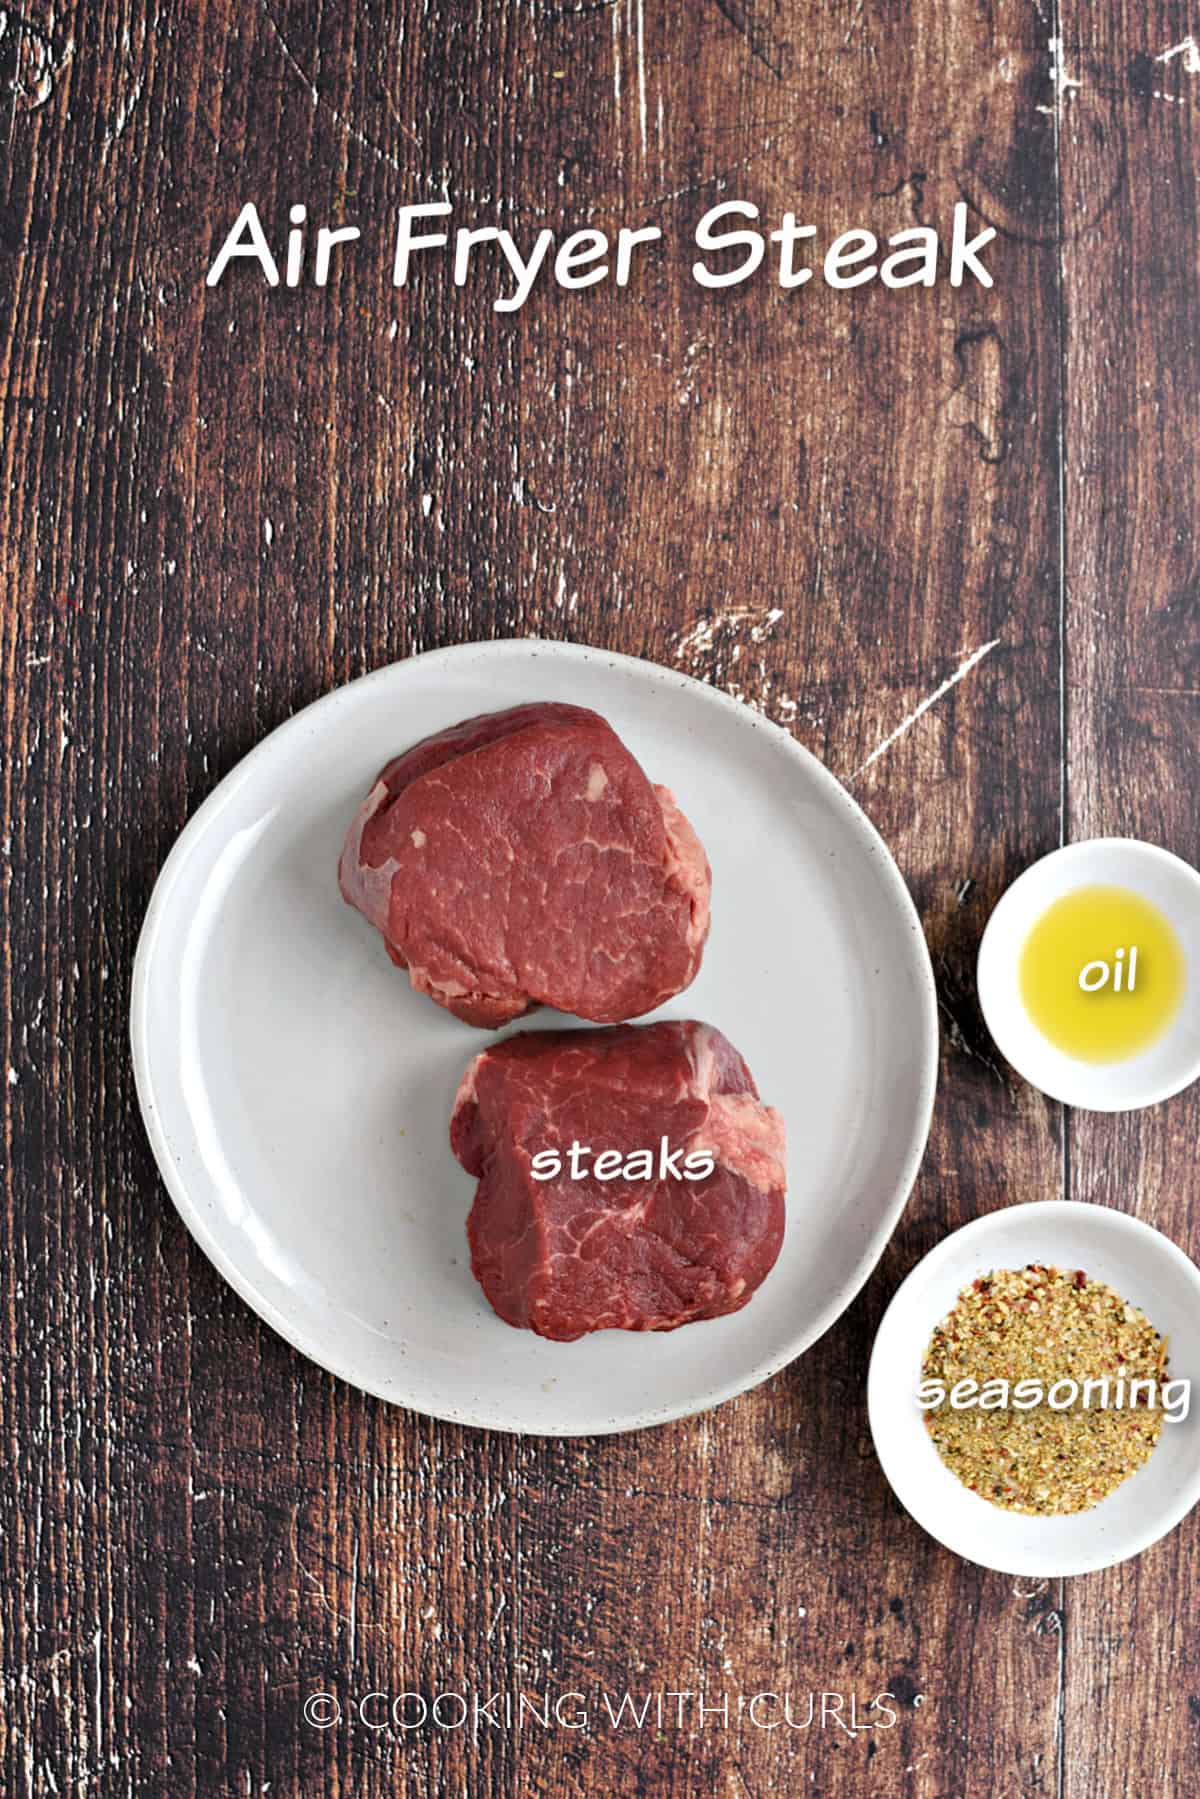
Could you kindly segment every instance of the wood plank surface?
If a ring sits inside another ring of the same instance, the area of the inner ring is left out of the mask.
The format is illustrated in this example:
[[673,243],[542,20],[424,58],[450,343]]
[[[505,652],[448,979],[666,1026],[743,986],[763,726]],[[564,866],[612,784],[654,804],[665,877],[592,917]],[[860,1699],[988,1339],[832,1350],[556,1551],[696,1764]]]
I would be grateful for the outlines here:
[[[1200,587],[1195,536],[1200,480],[1194,425],[1200,306],[1196,277],[1196,175],[1200,58],[1188,44],[1195,19],[1178,3],[1070,9],[1064,19],[1071,90],[1061,118],[1063,219],[1077,224],[1063,232],[1067,554],[1066,794],[1070,836],[1140,835],[1200,864]],[[1133,1563],[1070,1585],[1065,1612],[1065,1724],[1081,1791],[1188,1791],[1193,1784],[1200,1709],[1195,1623],[1175,1600],[1200,1580],[1200,1543],[1193,1519]],[[1114,1118],[1080,1112],[1069,1123],[1070,1194],[1135,1212],[1200,1256],[1200,1184],[1194,1148],[1200,1128],[1200,1091],[1195,1087],[1162,1106]],[[1156,1667],[1163,1672],[1142,1729],[1131,1728],[1127,1711]]]
[[[934,0],[540,0],[311,7],[295,0],[24,5],[0,14],[0,487],[5,1129],[0,1281],[8,1373],[0,1388],[0,1765],[4,1792],[544,1795],[1084,1796],[1189,1790],[1198,1659],[1185,1601],[1197,1578],[1194,1523],[1126,1570],[1048,1588],[981,1572],[938,1549],[897,1507],[870,1449],[863,1384],[874,1329],[902,1274],[948,1229],[993,1206],[1066,1192],[1138,1210],[1193,1250],[1195,1098],[1128,1120],[1071,1118],[1015,1080],[990,1045],[972,993],[977,938],[1004,884],[1065,834],[1139,831],[1196,860],[1196,322],[1195,75],[1189,54],[1154,62],[1191,29],[1175,0],[935,5]],[[190,1243],[161,1187],[138,1119],[125,1039],[132,951],[155,873],[186,816],[263,733],[329,687],[416,649],[531,632],[645,655],[725,687],[789,728],[853,789],[891,843],[924,916],[943,1006],[942,1082],[928,1158],[902,1225],[861,1299],[806,1357],[762,1388],[702,1418],[615,1440],[553,1442],[471,1432],[387,1409],[304,1362],[246,1309]],[[700,290],[682,248],[698,216],[723,197],[843,226],[948,225],[959,199],[998,231],[991,291]],[[398,295],[385,278],[394,208],[450,194],[460,223],[663,225],[627,291],[539,292],[519,314],[495,314],[486,279],[456,289],[436,258]],[[203,272],[245,198],[282,234],[291,203],[368,233],[324,289],[266,292],[243,268],[209,292]],[[585,1694],[588,1728],[371,1729],[351,1713],[363,1696],[517,1691]],[[703,1693],[712,1712],[615,1730],[600,1703],[628,1692]],[[851,1736],[819,1700],[889,1692],[898,1722]],[[736,1705],[759,1689],[789,1694],[798,1728],[759,1729]],[[345,1714],[322,1730],[302,1710],[324,1692]]]

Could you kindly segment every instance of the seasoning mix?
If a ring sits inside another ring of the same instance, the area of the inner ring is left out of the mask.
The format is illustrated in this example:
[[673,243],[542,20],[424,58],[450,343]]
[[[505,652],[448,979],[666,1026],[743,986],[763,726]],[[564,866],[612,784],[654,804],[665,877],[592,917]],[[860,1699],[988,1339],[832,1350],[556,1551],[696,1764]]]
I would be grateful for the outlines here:
[[[1162,1431],[1163,1413],[1159,1402],[1168,1345],[1144,1314],[1109,1287],[1079,1271],[1032,1264],[1020,1270],[997,1270],[964,1289],[953,1309],[933,1333],[922,1364],[922,1380],[944,1384],[946,1398],[926,1413],[926,1426],[941,1457],[965,1485],[1001,1508],[1029,1514],[1065,1514],[1089,1509],[1109,1494],[1148,1459]],[[955,1384],[962,1382],[1038,1382],[1048,1394],[1056,1382],[1077,1382],[1082,1397],[1061,1411],[1041,1402],[1029,1410],[1004,1407],[953,1409],[948,1398]],[[1107,1378],[1115,1391],[1117,1382],[1151,1381],[1153,1398],[1142,1388],[1136,1404],[1083,1404],[1082,1383]]]

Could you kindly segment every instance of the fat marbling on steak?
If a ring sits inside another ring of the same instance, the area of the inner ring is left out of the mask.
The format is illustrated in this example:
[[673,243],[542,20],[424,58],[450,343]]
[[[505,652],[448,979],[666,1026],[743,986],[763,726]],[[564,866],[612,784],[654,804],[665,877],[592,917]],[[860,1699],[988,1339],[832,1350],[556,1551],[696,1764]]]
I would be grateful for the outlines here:
[[[600,1329],[663,1330],[739,1310],[772,1268],[782,1244],[785,1212],[785,1132],[779,1112],[762,1104],[745,1061],[719,1031],[701,1022],[675,1021],[575,1031],[521,1032],[484,1051],[471,1062],[459,1087],[450,1129],[452,1151],[478,1184],[467,1226],[473,1272],[501,1319],[565,1342]],[[681,1155],[708,1153],[713,1171],[697,1181],[662,1170],[663,1139],[678,1168]],[[590,1173],[571,1179],[566,1159],[572,1143],[588,1148]],[[536,1180],[534,1157],[556,1151],[564,1169],[558,1177]],[[653,1177],[626,1179],[632,1152],[653,1152]],[[622,1173],[603,1181],[594,1174],[602,1153],[620,1151]]]
[[541,702],[475,717],[420,742],[385,766],[349,829],[338,870],[342,892],[381,932],[393,962],[408,969],[412,985],[471,1025],[496,1027],[543,1003],[603,1024],[645,1014],[687,986],[698,970],[708,929],[710,874],[703,848],[666,787],[654,787],[607,722],[591,710]]

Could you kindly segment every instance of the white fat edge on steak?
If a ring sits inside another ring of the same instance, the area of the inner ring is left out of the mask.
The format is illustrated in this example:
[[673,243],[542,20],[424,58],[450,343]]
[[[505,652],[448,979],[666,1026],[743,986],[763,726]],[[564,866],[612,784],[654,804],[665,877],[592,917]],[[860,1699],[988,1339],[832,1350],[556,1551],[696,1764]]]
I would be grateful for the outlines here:
[[387,936],[392,880],[399,867],[398,860],[389,857],[376,868],[365,864],[362,858],[362,840],[366,827],[390,797],[386,783],[379,778],[361,805],[346,838],[339,870],[342,892],[381,933]]
[[456,1118],[463,1109],[475,1103],[478,1072],[489,1052],[485,1050],[476,1055],[467,1066],[458,1086],[452,1110],[452,1118]]
[[[385,781],[379,779],[359,809],[346,838],[339,867],[341,891],[389,942],[390,902],[393,881],[402,864],[394,857],[388,857],[376,867],[365,863],[362,857],[362,841],[367,825],[391,797]],[[482,1004],[494,1004],[502,997],[453,979],[437,980],[418,964],[407,968],[413,989],[442,1002],[465,999]],[[423,848],[427,841],[426,833],[418,827],[409,834],[414,848]],[[520,1016],[527,1004],[524,997],[514,999],[509,1017]]]
[[708,1117],[689,1143],[690,1150],[710,1153],[718,1165],[763,1191],[786,1190],[786,1133],[781,1113],[748,1093],[736,1094],[712,1092],[715,1069],[715,1029],[698,1023],[691,1033],[686,1052],[693,1071],[695,1096],[708,1104]]
[[666,837],[667,854],[665,872],[668,883],[676,886],[690,898],[691,914],[687,936],[689,948],[697,951],[706,941],[710,923],[710,871],[705,851],[695,831],[681,810],[671,790],[662,785],[654,785],[654,791],[661,807]]
[[422,965],[410,962],[408,969],[410,983],[414,990],[442,1003],[468,1001],[475,1008],[488,1007],[491,1013],[485,1025],[478,1020],[470,1021],[484,1028],[498,1028],[525,1014],[530,1008],[528,997],[523,993],[499,993],[468,985],[452,978],[434,979]]

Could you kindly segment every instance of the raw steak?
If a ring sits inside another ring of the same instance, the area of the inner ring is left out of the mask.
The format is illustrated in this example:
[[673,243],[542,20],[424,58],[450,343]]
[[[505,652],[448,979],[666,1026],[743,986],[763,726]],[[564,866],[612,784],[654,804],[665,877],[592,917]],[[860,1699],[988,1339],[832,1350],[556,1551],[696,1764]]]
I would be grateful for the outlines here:
[[[776,1261],[785,1229],[785,1132],[780,1114],[761,1103],[743,1058],[718,1030],[689,1020],[595,1030],[518,1033],[477,1056],[467,1069],[456,1098],[450,1133],[454,1154],[479,1183],[467,1226],[473,1270],[494,1310],[509,1323],[564,1342],[600,1329],[664,1330],[737,1310],[748,1301]],[[660,1171],[663,1138],[672,1157],[708,1152],[713,1172],[696,1181]],[[588,1148],[591,1171],[584,1179],[570,1179],[567,1159],[572,1143]],[[655,1173],[648,1179],[626,1179],[630,1156],[652,1151]],[[562,1175],[535,1180],[535,1155],[558,1151]],[[593,1171],[604,1151],[620,1151],[622,1172],[602,1182]]]
[[655,788],[608,724],[593,711],[542,702],[472,718],[419,743],[384,768],[348,832],[338,870],[342,892],[381,932],[393,961],[409,970],[411,984],[470,1024],[494,1028],[543,1003],[603,1023],[647,1013],[691,983],[699,966],[708,929],[710,874],[703,848],[666,787]]

